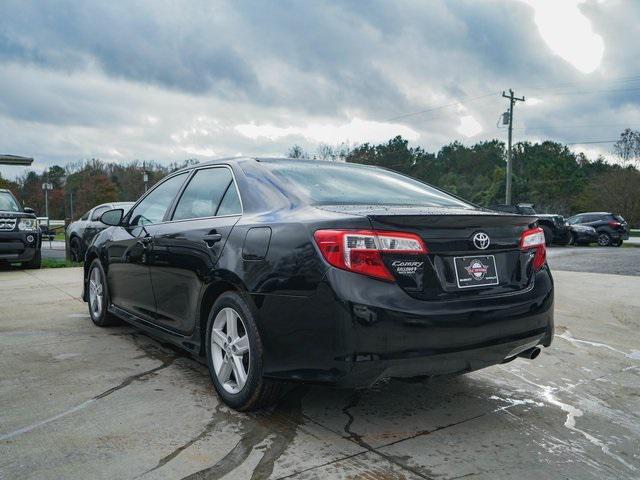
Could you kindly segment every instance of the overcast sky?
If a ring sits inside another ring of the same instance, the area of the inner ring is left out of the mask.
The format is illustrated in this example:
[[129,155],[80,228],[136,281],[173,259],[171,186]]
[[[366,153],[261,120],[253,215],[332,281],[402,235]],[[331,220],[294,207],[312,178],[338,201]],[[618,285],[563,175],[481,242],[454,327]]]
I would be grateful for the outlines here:
[[[528,100],[516,106],[514,141],[550,139],[566,142],[614,140],[625,127],[640,128],[640,0],[378,1],[189,1],[92,2],[3,0],[0,4],[0,152],[35,157],[35,169],[95,157],[110,161],[155,160],[165,163],[191,158],[238,155],[283,155],[293,143],[314,151],[318,144],[381,142],[399,134],[432,151],[456,139],[468,144],[492,138],[506,139],[506,130],[495,125],[508,104],[499,94],[510,87]],[[575,147],[593,157],[610,152],[612,144],[587,144]],[[9,178],[22,173],[23,169],[5,166],[0,172]]]

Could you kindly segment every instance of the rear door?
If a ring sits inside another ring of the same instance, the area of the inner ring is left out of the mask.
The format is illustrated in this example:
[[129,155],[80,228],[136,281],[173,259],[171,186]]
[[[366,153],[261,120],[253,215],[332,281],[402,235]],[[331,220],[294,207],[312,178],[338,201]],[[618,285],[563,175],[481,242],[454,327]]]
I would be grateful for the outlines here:
[[210,281],[214,268],[221,255],[230,232],[239,219],[242,212],[241,202],[231,168],[227,166],[216,166],[196,169],[174,205],[169,221],[164,223],[155,234],[151,272],[157,307],[157,323],[166,328],[186,335],[193,330],[197,315],[202,288]]

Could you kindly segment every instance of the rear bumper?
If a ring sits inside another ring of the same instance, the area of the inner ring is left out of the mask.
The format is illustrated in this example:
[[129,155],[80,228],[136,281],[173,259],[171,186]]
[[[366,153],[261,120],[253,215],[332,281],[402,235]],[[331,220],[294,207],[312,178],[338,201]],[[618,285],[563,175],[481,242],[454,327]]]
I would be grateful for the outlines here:
[[[41,235],[37,232],[0,232],[0,261],[9,263],[26,262],[32,260],[41,246]],[[33,238],[29,242],[29,237]]]
[[463,373],[499,363],[537,345],[550,346],[553,336],[553,279],[546,268],[537,274],[531,287],[518,293],[473,300],[423,301],[411,298],[395,285],[374,280],[332,268],[315,296],[304,300],[279,297],[278,303],[273,299],[261,298],[261,323],[284,309],[288,310],[281,327],[288,330],[278,333],[277,320],[268,328],[260,328],[265,346],[265,373],[273,378],[325,383],[349,387],[368,386],[383,377],[406,377]]

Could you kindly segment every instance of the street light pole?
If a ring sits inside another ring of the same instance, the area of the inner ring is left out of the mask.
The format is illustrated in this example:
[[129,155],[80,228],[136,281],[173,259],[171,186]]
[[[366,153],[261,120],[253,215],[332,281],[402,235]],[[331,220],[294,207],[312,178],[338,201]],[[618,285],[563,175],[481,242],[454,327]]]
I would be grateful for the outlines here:
[[146,170],[146,164],[143,160],[143,175],[144,191],[146,192],[148,189],[148,178],[149,180],[148,174]]

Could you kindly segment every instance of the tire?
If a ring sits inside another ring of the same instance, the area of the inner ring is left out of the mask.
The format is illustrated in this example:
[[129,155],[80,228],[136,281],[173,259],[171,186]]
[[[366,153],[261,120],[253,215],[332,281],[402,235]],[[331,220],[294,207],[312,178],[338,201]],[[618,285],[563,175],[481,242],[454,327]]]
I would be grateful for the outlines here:
[[604,232],[598,232],[598,245],[602,247],[606,247],[611,245],[612,241],[611,237],[608,233]]
[[[89,285],[89,300],[88,304],[90,317],[95,325],[101,327],[105,327],[122,324],[121,320],[109,312],[107,308],[109,301],[108,284],[107,286],[106,277],[103,267],[98,259],[94,259],[90,266],[88,275]],[[101,299],[98,305],[97,300],[93,295],[99,296],[97,292],[101,292]],[[97,284],[99,279],[99,287]]]
[[541,227],[544,233],[546,246],[549,246],[553,242],[554,236],[552,231],[548,226],[544,225],[541,226]]
[[83,261],[82,256],[82,248],[80,240],[78,237],[73,237],[70,241],[69,251],[70,253],[70,257],[72,262],[78,262],[78,263]]
[[276,402],[280,397],[284,384],[263,378],[263,347],[255,321],[257,316],[253,309],[240,294],[233,292],[225,292],[216,301],[209,316],[206,333],[206,349],[207,363],[213,384],[218,394],[227,405],[238,411],[249,411],[264,408]]
[[623,242],[623,240],[619,239],[613,242],[612,241],[612,246],[617,247],[618,247],[622,246]]
[[22,267],[28,269],[40,269],[41,267],[42,261],[41,250],[37,249],[35,254],[33,258],[28,262],[26,262],[22,263]]

